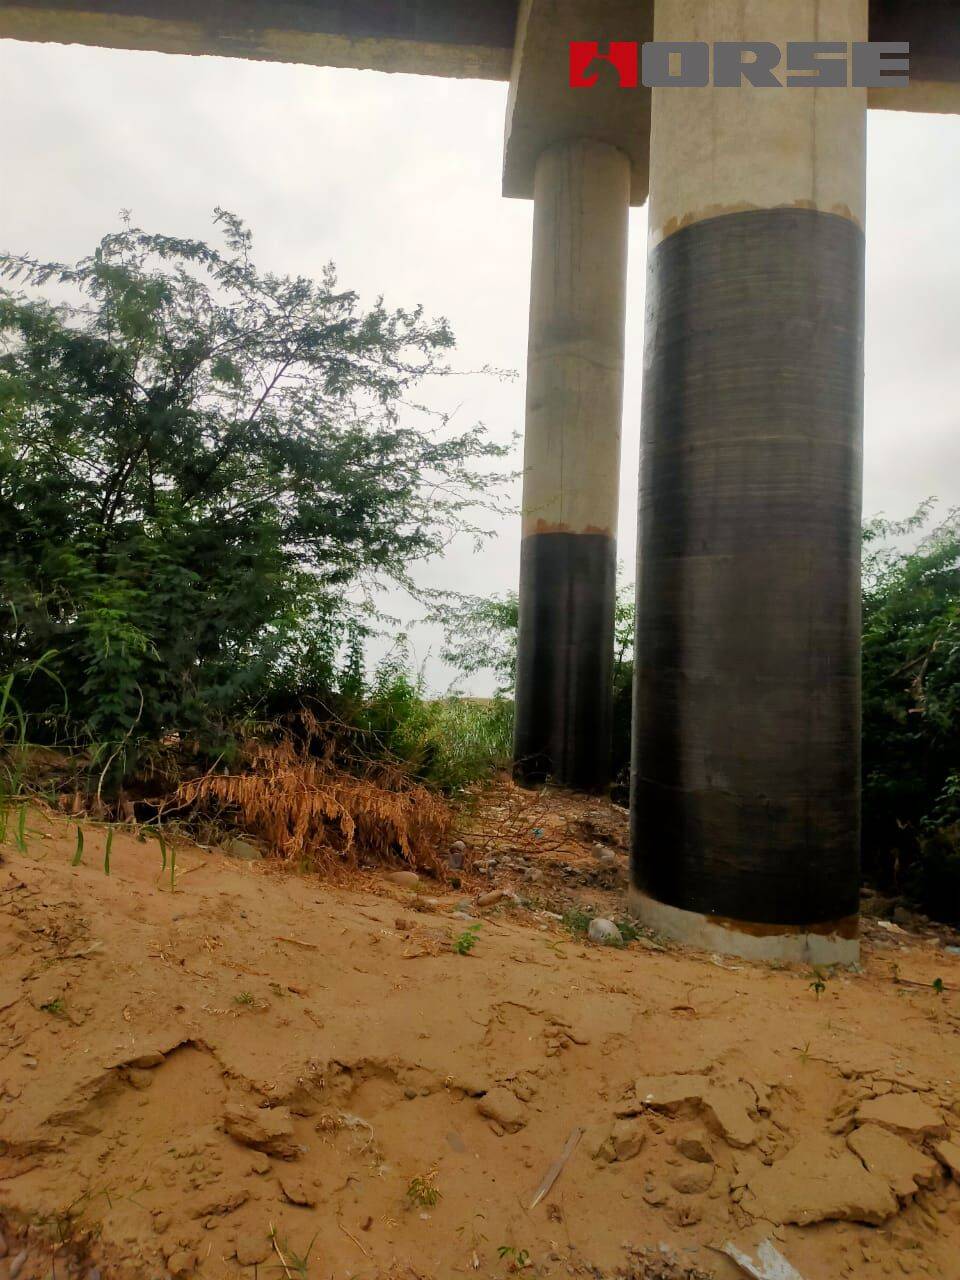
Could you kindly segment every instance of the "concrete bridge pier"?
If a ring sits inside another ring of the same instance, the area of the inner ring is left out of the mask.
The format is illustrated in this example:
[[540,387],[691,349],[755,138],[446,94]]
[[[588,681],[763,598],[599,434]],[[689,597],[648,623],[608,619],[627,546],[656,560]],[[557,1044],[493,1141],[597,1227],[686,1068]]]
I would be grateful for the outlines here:
[[626,153],[607,143],[578,138],[556,142],[541,152],[534,173],[534,221],[526,405],[515,748],[516,774],[524,782],[539,782],[548,778],[587,791],[605,786],[609,773],[617,520],[623,376],[627,239],[631,184],[631,163]]
[[[855,961],[859,850],[859,591],[866,92],[862,89],[718,88],[655,88],[652,103],[648,272],[641,451],[632,805],[635,901],[644,920],[673,937],[729,953],[825,963]],[[775,0],[745,7],[740,0],[657,0],[656,40],[866,40],[868,0]]]

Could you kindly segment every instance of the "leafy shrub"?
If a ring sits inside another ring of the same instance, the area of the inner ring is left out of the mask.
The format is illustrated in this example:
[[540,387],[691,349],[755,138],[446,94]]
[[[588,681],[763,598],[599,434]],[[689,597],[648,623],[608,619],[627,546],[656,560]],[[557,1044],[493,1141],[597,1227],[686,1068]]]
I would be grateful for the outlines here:
[[[217,211],[223,246],[143,232],[127,222],[77,264],[41,263],[27,256],[0,255],[0,274],[29,287],[30,296],[0,290],[0,671],[19,669],[52,652],[51,670],[70,691],[69,712],[57,712],[58,691],[50,679],[32,680],[24,705],[48,739],[91,743],[115,785],[132,772],[146,745],[178,733],[219,750],[236,715],[257,713],[265,700],[293,700],[302,690],[354,692],[353,662],[371,618],[354,600],[378,581],[408,582],[411,563],[440,551],[455,531],[476,531],[472,511],[490,504],[495,482],[481,464],[504,453],[477,427],[454,433],[441,417],[419,420],[409,393],[426,375],[445,374],[453,339],[447,324],[412,309],[363,308],[329,266],[318,281],[260,273],[253,264],[251,235],[236,216]],[[79,301],[50,303],[42,295],[49,285]]]

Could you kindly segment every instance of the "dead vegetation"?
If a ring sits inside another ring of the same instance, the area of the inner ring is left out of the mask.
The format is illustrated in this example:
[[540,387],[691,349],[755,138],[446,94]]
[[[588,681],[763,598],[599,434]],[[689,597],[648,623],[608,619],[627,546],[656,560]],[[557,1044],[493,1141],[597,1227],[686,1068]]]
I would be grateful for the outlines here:
[[212,772],[178,786],[177,805],[218,817],[261,840],[273,856],[328,873],[337,868],[355,869],[368,859],[386,863],[398,859],[415,869],[440,875],[442,854],[451,823],[451,812],[445,800],[387,760],[362,759],[349,771],[335,756],[336,741],[311,717],[303,716],[299,732],[284,731],[273,740],[251,739],[242,750],[243,769],[229,773]]

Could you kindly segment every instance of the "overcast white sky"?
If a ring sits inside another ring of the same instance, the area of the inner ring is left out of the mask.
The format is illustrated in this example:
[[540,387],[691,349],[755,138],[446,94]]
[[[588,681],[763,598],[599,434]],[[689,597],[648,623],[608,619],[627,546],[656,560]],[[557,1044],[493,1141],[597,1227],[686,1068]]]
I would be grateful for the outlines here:
[[[524,370],[532,204],[502,199],[498,191],[506,85],[0,41],[0,95],[3,125],[0,248],[71,260],[88,253],[125,207],[148,229],[206,238],[215,204],[237,211],[254,230],[258,265],[280,272],[316,274],[329,258],[337,261],[342,282],[369,300],[382,291],[389,305],[423,304],[455,327],[462,367],[496,366]],[[869,126],[865,511],[903,517],[930,493],[948,504],[960,503],[960,118],[871,112]],[[633,559],[640,400],[646,211],[632,213],[619,554],[628,567]],[[515,586],[519,555],[519,521],[506,520],[480,557],[464,544],[418,574],[421,582],[484,594]],[[453,408],[465,425],[480,418],[504,441],[522,425],[523,377],[504,385],[488,379],[452,380],[433,394],[437,407]],[[438,637],[420,627],[411,636],[434,686],[444,688],[453,675],[429,655]]]

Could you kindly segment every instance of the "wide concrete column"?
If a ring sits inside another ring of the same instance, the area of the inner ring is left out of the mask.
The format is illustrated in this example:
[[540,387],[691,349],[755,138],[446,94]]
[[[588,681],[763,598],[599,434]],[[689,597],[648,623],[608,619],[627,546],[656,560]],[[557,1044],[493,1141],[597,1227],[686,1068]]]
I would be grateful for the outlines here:
[[605,143],[576,139],[554,144],[541,154],[535,170],[533,248],[527,376],[515,744],[516,773],[522,781],[537,782],[549,777],[567,786],[596,789],[608,782],[612,695],[613,637],[628,218],[631,172],[628,155]]
[[[866,93],[854,88],[660,88],[653,92],[649,249],[641,459],[632,802],[635,894],[642,917],[664,932],[719,951],[826,963],[856,959],[859,838],[859,651],[865,137]],[[767,0],[761,5],[735,0],[656,0],[655,39],[710,41],[864,40],[867,36],[867,0]]]

